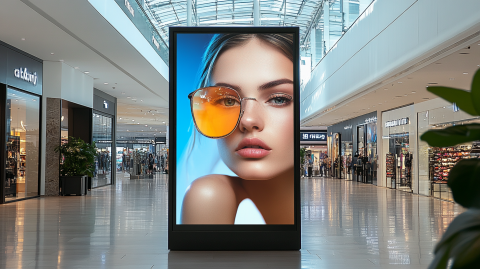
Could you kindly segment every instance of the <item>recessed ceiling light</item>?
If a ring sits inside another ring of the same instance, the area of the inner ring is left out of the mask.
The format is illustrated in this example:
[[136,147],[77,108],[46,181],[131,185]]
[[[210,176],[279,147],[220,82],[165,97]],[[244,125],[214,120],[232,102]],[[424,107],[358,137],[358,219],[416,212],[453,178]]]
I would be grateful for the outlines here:
[[130,99],[134,101],[137,99],[135,98]]
[[128,99],[132,97],[128,96],[127,96]]
[[417,92],[416,91],[412,91],[413,94]]
[[145,125],[145,127],[148,127],[148,125]]
[[54,55],[53,51],[52,53],[49,54]]
[[143,102],[143,100],[139,100],[142,102]]
[[389,89],[387,88],[384,89],[385,91]]
[[58,60],[61,62],[64,62],[64,60],[62,59]]
[[132,119],[132,123],[133,122],[136,120]]
[[108,82],[103,83],[106,85],[108,85]]
[[127,133],[129,131],[127,128]]
[[462,73],[465,75],[466,75],[469,73],[467,72]]
[[165,121],[162,122],[165,123]]
[[380,106],[382,103],[379,103]]
[[139,124],[138,122],[137,124]]
[[121,120],[123,118],[120,117],[119,119]]
[[404,82],[399,81],[398,84],[402,84]]
[[79,69],[79,67],[74,67],[74,69]]
[[89,71],[86,71],[83,73],[88,74],[89,74]]
[[23,41],[27,40],[25,38],[21,38],[22,42]]

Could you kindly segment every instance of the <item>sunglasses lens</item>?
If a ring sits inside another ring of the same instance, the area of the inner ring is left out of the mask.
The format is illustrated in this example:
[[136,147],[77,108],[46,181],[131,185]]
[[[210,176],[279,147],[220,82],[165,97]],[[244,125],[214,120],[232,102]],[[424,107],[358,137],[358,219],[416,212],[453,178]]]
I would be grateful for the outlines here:
[[216,138],[225,136],[232,132],[236,126],[240,115],[240,98],[237,92],[231,89],[220,87],[208,87],[197,91],[192,98],[191,102],[193,115],[197,127],[200,132],[206,136]]

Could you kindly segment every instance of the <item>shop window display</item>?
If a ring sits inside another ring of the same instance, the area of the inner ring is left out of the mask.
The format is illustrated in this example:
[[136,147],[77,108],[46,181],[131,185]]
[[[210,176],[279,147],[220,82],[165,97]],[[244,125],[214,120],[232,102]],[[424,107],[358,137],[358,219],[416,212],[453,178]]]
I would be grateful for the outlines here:
[[40,104],[40,97],[12,89],[8,88],[7,92],[6,131],[6,138],[7,142],[6,146],[5,187],[5,200],[8,201],[36,196],[38,195],[39,144]]
[[111,184],[112,176],[112,127],[113,119],[110,117],[102,115],[97,113],[93,113],[93,140],[96,144],[97,151],[97,155],[95,159],[95,169],[94,176],[92,179],[92,187],[97,187],[105,185]]

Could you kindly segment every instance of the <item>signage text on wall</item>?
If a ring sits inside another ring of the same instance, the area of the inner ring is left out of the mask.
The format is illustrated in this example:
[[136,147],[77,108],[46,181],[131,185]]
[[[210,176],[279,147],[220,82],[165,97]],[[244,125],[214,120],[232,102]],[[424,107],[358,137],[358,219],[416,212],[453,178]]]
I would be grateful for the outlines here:
[[15,69],[14,72],[15,77],[31,83],[34,85],[36,85],[38,80],[38,77],[36,72],[32,73],[29,73],[27,69],[28,68],[24,68],[20,67],[19,69]]
[[130,13],[133,17],[135,16],[133,7],[131,5],[128,0],[125,0],[125,5]]
[[352,129],[352,125],[347,125],[349,126],[345,126],[344,129],[345,130]]
[[370,123],[377,122],[377,117],[376,116],[369,118],[365,119],[365,123]]
[[324,132],[301,132],[300,142],[301,141],[326,141],[326,133]]
[[403,119],[394,120],[385,122],[385,126],[386,128],[409,124],[409,118],[401,118]]

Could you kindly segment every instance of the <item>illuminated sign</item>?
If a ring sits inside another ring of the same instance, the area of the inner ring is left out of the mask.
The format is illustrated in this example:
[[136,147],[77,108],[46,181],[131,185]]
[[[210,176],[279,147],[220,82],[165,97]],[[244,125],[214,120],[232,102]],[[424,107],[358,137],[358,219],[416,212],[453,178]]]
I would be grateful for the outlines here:
[[325,132],[301,132],[300,142],[301,141],[325,141],[327,140]]
[[125,0],[125,5],[130,13],[133,17],[135,16],[133,7],[131,5],[128,0]]
[[152,40],[154,45],[155,45],[157,49],[160,49],[160,45],[154,36],[152,36]]
[[15,69],[14,72],[15,77],[31,83],[34,85],[36,85],[38,80],[38,77],[36,72],[32,73],[29,73],[27,69],[28,68],[24,68],[20,67],[19,69]]
[[369,118],[365,119],[365,123],[368,123],[377,122],[377,117],[376,116]]
[[386,128],[409,124],[409,118],[403,118],[401,119],[389,121],[386,122],[385,125]]

